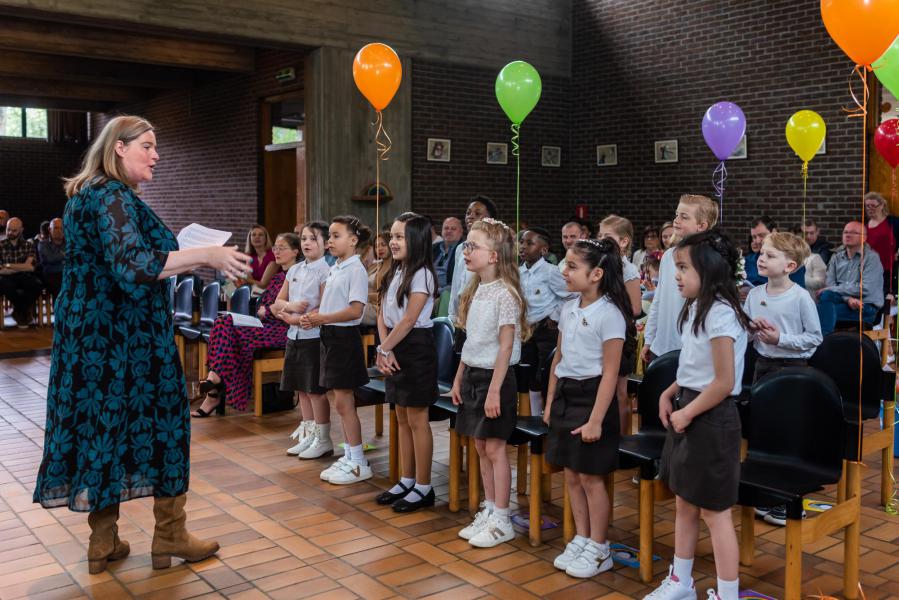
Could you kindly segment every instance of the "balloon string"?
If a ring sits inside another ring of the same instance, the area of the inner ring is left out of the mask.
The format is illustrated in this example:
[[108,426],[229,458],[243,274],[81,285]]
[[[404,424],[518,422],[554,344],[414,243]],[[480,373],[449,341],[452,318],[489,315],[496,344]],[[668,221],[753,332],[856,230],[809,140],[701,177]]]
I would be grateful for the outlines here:
[[713,173],[713,186],[715,191],[715,195],[719,198],[719,223],[723,223],[724,219],[723,205],[725,186],[725,182],[727,177],[727,173],[725,165],[725,161],[721,161]]
[[807,192],[808,170],[808,161],[804,161],[802,167],[803,186],[802,207],[802,217],[801,226],[805,227],[806,221],[806,208]]
[[[853,75],[858,75],[862,84],[862,98],[860,102],[852,87],[852,79],[850,75],[849,90],[857,108],[848,111],[848,116],[862,119],[862,170],[861,185],[862,189],[861,224],[866,224],[864,197],[867,186],[867,174],[866,170],[867,152],[867,107],[869,92],[867,81],[867,72],[863,65],[856,65],[853,71]],[[861,246],[859,272],[859,307],[858,312],[859,363],[858,398],[858,437],[857,458],[859,463],[863,461],[862,450],[863,424],[861,407],[863,380],[863,354],[861,350],[863,342],[863,321],[862,316],[864,306],[863,302],[864,284],[863,269],[865,258],[865,242]]]
[[[380,165],[381,161],[389,160],[388,153],[392,146],[392,142],[383,125],[383,116],[382,111],[377,111],[376,122],[372,124],[376,129],[375,137],[376,147],[376,184],[375,189],[376,203],[375,228],[374,237],[380,236],[380,215],[379,211],[381,192],[380,177]],[[382,271],[379,267],[376,273],[376,288],[380,289]],[[372,243],[375,250],[375,257],[377,260],[377,240],[373,238]],[[382,136],[386,141],[382,141]]]
[[520,124],[512,123],[511,128],[513,134],[511,139],[512,149],[512,153],[516,160],[516,194],[515,199],[516,221],[516,234],[520,229],[520,143]]

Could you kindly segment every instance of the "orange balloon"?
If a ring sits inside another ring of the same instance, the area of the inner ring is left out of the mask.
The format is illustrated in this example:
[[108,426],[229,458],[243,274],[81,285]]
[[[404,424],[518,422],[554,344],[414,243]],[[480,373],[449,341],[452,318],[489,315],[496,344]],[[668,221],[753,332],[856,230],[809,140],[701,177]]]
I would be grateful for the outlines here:
[[388,106],[398,89],[402,78],[402,69],[400,61],[395,51],[390,47],[381,43],[370,43],[358,51],[353,63],[353,78],[359,90],[377,111],[381,111]]
[[899,0],[821,0],[821,11],[824,24],[829,34],[838,45],[857,65],[870,65],[884,53],[899,33]]

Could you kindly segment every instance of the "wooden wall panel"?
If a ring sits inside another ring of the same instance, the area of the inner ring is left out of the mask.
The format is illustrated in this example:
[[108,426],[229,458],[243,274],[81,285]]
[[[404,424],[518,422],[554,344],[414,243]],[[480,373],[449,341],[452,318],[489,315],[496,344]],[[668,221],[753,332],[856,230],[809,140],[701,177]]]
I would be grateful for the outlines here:
[[531,62],[543,73],[567,76],[570,71],[571,25],[571,0],[259,0],[249,3],[242,0],[182,0],[178,1],[133,0],[124,11],[120,1],[111,0],[0,0],[0,11],[15,14],[40,14],[49,18],[76,19],[121,24],[127,28],[195,32],[219,38],[295,46],[327,46],[354,50],[371,41],[391,43],[399,53],[407,56],[483,66],[499,69],[508,61],[520,58]]
[[[327,218],[346,213],[355,214],[374,227],[375,221],[374,202],[352,201],[352,196],[361,194],[365,187],[376,180],[376,152],[374,120],[375,112],[357,90],[353,81],[351,66],[354,53],[349,50],[321,48],[308,54],[306,70],[307,80],[305,88],[306,116],[307,201],[312,218]],[[411,60],[406,57],[403,61],[403,80],[399,90],[389,106],[384,111],[384,126],[392,139],[389,160],[381,161],[381,181],[388,186],[393,195],[392,201],[381,204],[380,221],[382,226],[397,215],[411,209],[411,99],[412,75]]]

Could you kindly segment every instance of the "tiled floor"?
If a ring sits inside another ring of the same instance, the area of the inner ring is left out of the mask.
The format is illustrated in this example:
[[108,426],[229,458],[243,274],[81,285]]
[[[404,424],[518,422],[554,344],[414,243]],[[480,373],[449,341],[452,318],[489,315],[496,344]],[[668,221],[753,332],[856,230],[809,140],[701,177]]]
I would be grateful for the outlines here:
[[[538,548],[529,547],[526,536],[491,550],[473,549],[455,533],[470,518],[465,511],[452,515],[446,508],[447,424],[434,423],[437,451],[435,481],[439,497],[437,509],[400,516],[373,503],[376,493],[387,486],[386,438],[372,440],[379,447],[369,454],[377,476],[372,481],[340,489],[319,480],[320,462],[301,462],[284,455],[297,415],[283,413],[260,418],[237,414],[194,422],[188,527],[203,538],[216,538],[223,546],[218,556],[204,562],[153,572],[148,555],[153,525],[150,499],[123,504],[120,534],[131,543],[132,554],[102,575],[88,575],[84,550],[89,530],[85,515],[61,509],[47,511],[31,503],[32,487],[41,453],[49,357],[0,360],[0,598],[156,598],[171,600],[190,597],[247,599],[262,598],[469,598],[639,598],[650,589],[639,582],[635,570],[618,564],[614,570],[587,581],[575,580],[553,569],[551,562],[560,549],[560,528],[546,530],[547,543]],[[867,599],[899,598],[899,519],[887,515],[877,506],[879,462],[871,460],[863,485],[862,583]],[[757,521],[757,555],[753,568],[742,568],[742,586],[777,597],[783,580],[784,530]],[[840,595],[843,545],[838,537],[828,537],[805,549],[805,593]],[[611,540],[633,545],[637,544],[636,487],[629,483],[631,473],[619,472]],[[656,506],[656,582],[671,560],[673,539],[673,504],[667,501]],[[715,581],[710,543],[704,532],[696,562],[697,588],[702,592]],[[554,506],[547,509],[554,521],[559,520],[560,475],[555,475]],[[362,413],[368,439],[373,439],[373,412],[369,408]],[[525,508],[527,497],[516,498]]]

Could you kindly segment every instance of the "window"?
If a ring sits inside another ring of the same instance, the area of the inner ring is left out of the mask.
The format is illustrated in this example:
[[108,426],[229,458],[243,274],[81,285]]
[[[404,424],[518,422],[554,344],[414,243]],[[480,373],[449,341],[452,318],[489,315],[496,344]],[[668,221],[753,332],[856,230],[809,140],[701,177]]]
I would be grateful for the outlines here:
[[41,109],[14,107],[0,107],[0,136],[42,139],[46,140],[48,136],[47,117],[47,110]]
[[284,100],[279,102],[272,103],[271,108],[272,138],[272,144],[278,144],[296,142],[303,142],[304,124],[305,117],[303,100],[301,98]]

